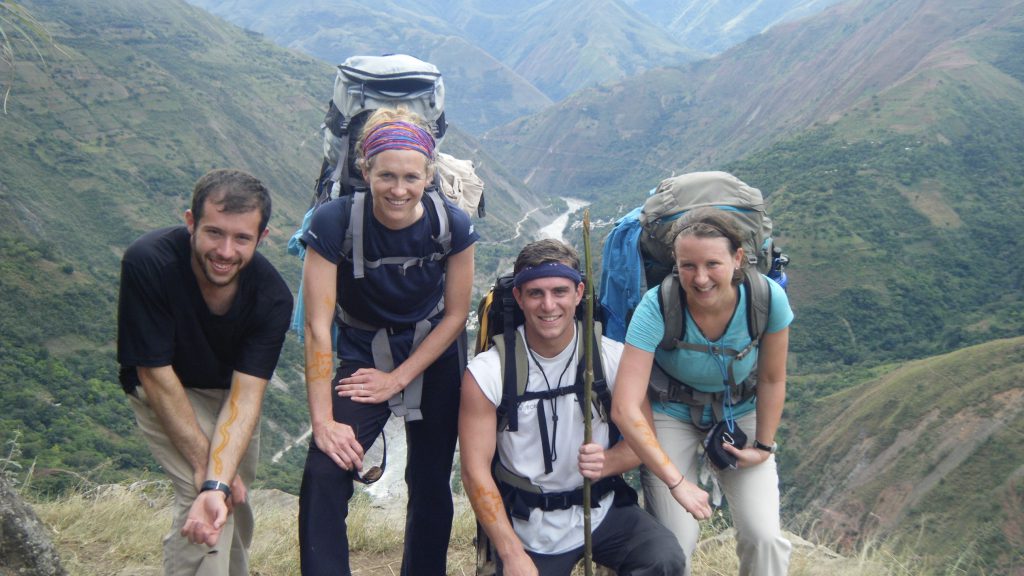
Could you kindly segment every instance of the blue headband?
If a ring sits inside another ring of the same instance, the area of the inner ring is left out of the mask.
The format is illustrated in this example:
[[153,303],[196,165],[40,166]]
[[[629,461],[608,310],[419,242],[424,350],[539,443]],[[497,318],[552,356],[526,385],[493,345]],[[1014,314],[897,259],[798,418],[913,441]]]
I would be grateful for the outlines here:
[[540,278],[553,277],[559,277],[566,278],[572,281],[577,285],[582,281],[582,277],[579,271],[560,262],[548,262],[533,266],[525,267],[514,275],[514,287],[519,288],[526,283]]

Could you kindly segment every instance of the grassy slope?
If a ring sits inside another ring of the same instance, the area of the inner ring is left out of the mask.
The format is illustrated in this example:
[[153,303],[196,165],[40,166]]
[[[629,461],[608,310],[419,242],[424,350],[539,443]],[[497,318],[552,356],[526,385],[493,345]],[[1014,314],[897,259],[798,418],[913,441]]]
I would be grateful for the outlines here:
[[[55,529],[55,540],[65,566],[71,573],[81,576],[128,574],[135,576],[159,576],[159,542],[170,520],[168,491],[160,485],[144,486],[110,486],[99,492],[73,495],[61,499],[36,504],[36,509],[44,522]],[[257,528],[251,551],[252,574],[272,576],[298,573],[298,545],[295,525],[296,497],[275,491],[257,491],[253,497]],[[393,510],[381,510],[357,495],[349,516],[351,564],[354,575],[373,576],[396,573],[400,570],[403,538],[401,514]],[[920,574],[918,560],[909,555],[896,556],[883,544],[852,557],[844,557],[827,548],[793,537],[794,549],[789,576],[876,576]],[[694,560],[693,576],[707,576],[735,573],[737,569],[731,532],[724,529],[719,521],[706,526]],[[457,497],[455,522],[449,548],[447,573],[454,576],[465,576],[475,573],[475,521],[464,497]],[[573,575],[584,574],[579,566]]]
[[[1024,108],[1005,102],[1024,102],[1024,90],[998,70],[980,67],[970,80],[932,73],[906,83],[873,103],[851,111],[843,121],[813,131],[728,166],[740,177],[774,193],[768,198],[781,243],[793,258],[791,298],[798,309],[792,344],[797,360],[815,368],[927,356],[985,340],[1024,333],[1022,310],[1021,238],[1016,232],[1024,223],[1024,206],[1019,202],[1024,183]],[[900,130],[896,122],[911,122],[920,108],[907,109],[907,103],[921,104],[940,121],[923,130]],[[997,80],[1011,92],[1007,101],[977,88],[980,83]]]
[[[313,139],[321,111],[320,95],[331,72],[329,65],[277,49],[256,36],[211,23],[203,13],[182,3],[111,1],[100,4],[81,2],[29,2],[25,4],[51,32],[59,50],[45,46],[43,63],[23,50],[7,115],[0,119],[0,140],[5,160],[0,167],[0,241],[4,256],[0,274],[2,333],[0,380],[4,443],[17,436],[22,462],[45,475],[36,486],[44,491],[76,483],[75,474],[44,474],[66,469],[100,481],[151,465],[148,453],[136,435],[117,383],[114,355],[115,315],[119,258],[125,246],[144,230],[180,222],[195,179],[209,168],[231,166],[246,169],[267,181],[276,198],[271,238],[262,248],[290,280],[298,277],[298,262],[284,255],[284,243],[307,203],[305,167],[315,165],[320,150]],[[268,407],[287,406],[281,426],[299,431],[302,402],[295,402],[285,388],[274,388]]]
[[[1024,563],[1021,514],[1024,509],[1024,483],[1022,479],[1024,452],[1020,439],[1024,424],[1024,336],[986,343],[941,356],[880,369],[878,374],[855,386],[817,400],[796,401],[789,406],[788,447],[800,446],[798,458],[784,455],[783,465],[791,468],[784,476],[788,487],[787,509],[825,538],[851,547],[877,537],[897,535],[906,548],[933,563],[959,561],[968,572],[995,574],[1015,573]],[[808,380],[797,378],[793,387],[812,385]]]

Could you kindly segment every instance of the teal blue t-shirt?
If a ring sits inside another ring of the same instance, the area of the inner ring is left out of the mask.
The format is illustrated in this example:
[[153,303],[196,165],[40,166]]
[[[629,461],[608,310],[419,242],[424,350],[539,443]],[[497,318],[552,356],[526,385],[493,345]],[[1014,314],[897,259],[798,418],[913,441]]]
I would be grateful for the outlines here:
[[[722,370],[718,360],[709,352],[681,349],[667,351],[659,348],[664,332],[664,321],[659,304],[657,285],[645,294],[631,319],[626,336],[626,343],[646,352],[653,352],[657,363],[669,375],[699,390],[712,393],[724,391]],[[745,287],[741,285],[735,311],[722,338],[713,343],[718,346],[741,350],[751,343],[747,328],[746,301],[747,295]],[[785,292],[775,281],[770,281],[771,305],[766,333],[775,333],[789,326],[793,319],[793,313]],[[758,351],[756,348],[741,361],[724,358],[725,368],[731,361],[735,382],[742,382],[757,367]],[[681,403],[652,401],[654,411],[665,413],[685,422],[691,422],[689,406]],[[708,344],[707,340],[686,310],[684,314],[686,325],[685,342],[697,344]],[[735,407],[733,413],[736,418],[755,409],[755,397]],[[702,425],[711,424],[711,406],[705,408]]]

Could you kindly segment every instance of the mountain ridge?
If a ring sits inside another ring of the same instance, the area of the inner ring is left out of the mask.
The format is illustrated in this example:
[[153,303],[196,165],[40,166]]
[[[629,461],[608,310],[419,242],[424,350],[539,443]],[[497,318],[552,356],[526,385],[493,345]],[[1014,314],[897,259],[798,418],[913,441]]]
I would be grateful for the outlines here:
[[[275,0],[253,3],[236,0],[193,0],[195,4],[245,27],[267,34],[278,42],[328,60],[340,60],[351,55],[365,53],[406,52],[437,63],[456,90],[450,90],[451,110],[465,119],[467,129],[476,133],[544,108],[583,86],[610,80],[650,67],[650,62],[682,62],[698,56],[677,44],[668,33],[618,0],[602,0],[581,5],[570,0],[519,3],[498,8],[483,0],[426,3],[400,0],[330,2],[326,0],[313,0],[299,7]],[[446,54],[454,39],[463,43],[458,55]],[[579,17],[582,9],[589,17]]]
[[[1019,18],[1019,2],[989,2],[1007,7],[1000,13],[990,5],[983,9],[937,0],[923,2],[863,0],[850,0],[799,22],[780,25],[711,59],[676,67],[665,67],[637,75],[623,83],[586,90],[538,115],[489,131],[481,140],[541,193],[604,180],[607,188],[625,181],[652,176],[652,169],[616,164],[593,174],[589,165],[581,177],[561,159],[582,156],[613,158],[627,142],[627,154],[642,156],[638,146],[646,150],[645,165],[657,167],[655,174],[718,165],[736,159],[781,138],[798,134],[818,123],[834,122],[852,106],[909,76],[943,41],[968,35],[962,29],[990,25],[1006,13]],[[574,142],[549,153],[522,144],[532,142],[557,142],[557,134],[571,133],[576,125],[588,126],[587,116],[609,118],[613,121],[588,127],[595,137]],[[998,24],[1010,28],[1013,17]]]

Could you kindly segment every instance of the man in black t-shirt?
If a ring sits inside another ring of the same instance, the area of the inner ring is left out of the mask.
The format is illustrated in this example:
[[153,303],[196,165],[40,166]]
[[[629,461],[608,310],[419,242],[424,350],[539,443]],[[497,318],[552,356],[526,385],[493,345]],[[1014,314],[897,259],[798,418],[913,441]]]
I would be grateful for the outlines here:
[[255,250],[266,234],[272,205],[268,191],[258,179],[237,170],[215,170],[201,177],[194,188],[191,208],[184,213],[185,226],[162,229],[143,235],[126,250],[122,263],[118,327],[118,359],[121,366],[121,380],[140,428],[154,456],[170,478],[176,495],[172,531],[164,540],[164,573],[170,575],[248,575],[247,549],[252,540],[252,513],[247,501],[247,489],[254,477],[259,445],[259,419],[264,390],[276,366],[292,311],[292,294],[274,267]]

